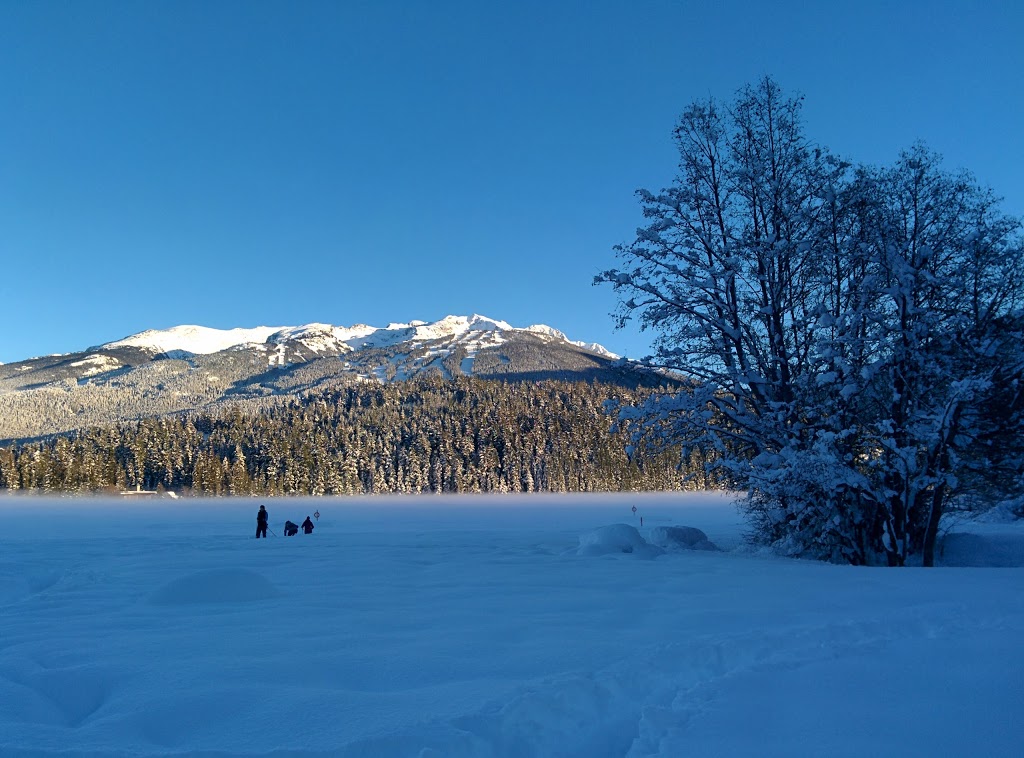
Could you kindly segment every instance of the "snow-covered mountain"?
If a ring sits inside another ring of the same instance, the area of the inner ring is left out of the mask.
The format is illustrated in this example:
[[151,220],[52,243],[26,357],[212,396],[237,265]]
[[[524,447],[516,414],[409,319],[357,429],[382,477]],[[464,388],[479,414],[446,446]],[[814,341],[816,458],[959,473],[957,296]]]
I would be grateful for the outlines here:
[[369,347],[382,348],[404,343],[413,347],[443,339],[470,350],[504,344],[512,333],[522,332],[573,345],[612,359],[619,357],[598,344],[570,340],[561,331],[545,325],[535,325],[517,329],[506,322],[475,314],[467,317],[450,315],[436,322],[413,321],[409,323],[392,323],[385,327],[374,327],[362,324],[347,327],[316,323],[290,327],[271,327],[239,328],[224,330],[192,325],[183,325],[164,330],[149,330],[100,346],[99,350],[110,350],[122,347],[134,347],[149,350],[169,356],[210,354],[238,347],[262,346],[271,352],[270,363],[283,364],[284,354],[280,346],[300,346],[317,355],[335,355]]
[[174,353],[209,354],[222,351],[239,345],[265,342],[273,334],[281,330],[280,327],[239,328],[224,330],[192,325],[183,325],[164,330],[147,330],[120,340],[101,345],[99,349],[109,350],[124,347],[137,347],[167,354]]
[[479,315],[450,316],[434,322],[393,323],[380,327],[358,324],[348,327],[317,323],[301,325],[221,329],[192,325],[146,331],[70,354],[40,357],[0,366],[0,441],[56,433],[88,425],[197,409],[219,403],[263,402],[276,397],[354,381],[388,382],[429,375],[447,379],[463,376],[510,381],[537,381],[548,379],[609,382],[630,385],[659,383],[665,379],[624,361],[598,344],[570,340],[563,332],[546,325],[515,327],[504,321]]

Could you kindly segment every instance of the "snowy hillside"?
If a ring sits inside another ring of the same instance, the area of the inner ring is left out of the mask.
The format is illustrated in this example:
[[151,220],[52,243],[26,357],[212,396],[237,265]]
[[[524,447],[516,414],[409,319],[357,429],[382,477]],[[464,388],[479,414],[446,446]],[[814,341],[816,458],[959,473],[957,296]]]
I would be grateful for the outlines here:
[[[214,755],[364,758],[679,758],[683,756],[976,756],[1017,758],[1024,750],[1018,719],[1024,700],[1024,575],[1020,524],[989,525],[971,541],[960,539],[943,569],[866,569],[754,555],[742,549],[741,525],[728,498],[714,494],[268,500],[271,536],[253,540],[258,501],[129,502],[0,498],[4,556],[0,570],[0,755],[25,757]],[[961,564],[984,565],[989,537],[998,534],[1004,552],[1013,544],[1017,568],[957,568]],[[664,537],[688,533],[699,528],[721,550],[670,548]],[[284,520],[300,521],[313,515],[314,533],[283,538]]]
[[221,329],[192,325],[145,331],[77,353],[36,358],[0,366],[0,442],[59,433],[87,426],[199,409],[220,403],[261,402],[269,397],[297,394],[328,386],[356,382],[391,382],[430,376],[447,380],[463,376],[514,382],[551,380],[607,383],[629,386],[659,386],[666,377],[618,358],[598,344],[571,340],[562,332],[545,324],[518,328],[504,321],[474,314],[470,316],[448,316],[438,321],[342,326],[320,323],[300,325]]

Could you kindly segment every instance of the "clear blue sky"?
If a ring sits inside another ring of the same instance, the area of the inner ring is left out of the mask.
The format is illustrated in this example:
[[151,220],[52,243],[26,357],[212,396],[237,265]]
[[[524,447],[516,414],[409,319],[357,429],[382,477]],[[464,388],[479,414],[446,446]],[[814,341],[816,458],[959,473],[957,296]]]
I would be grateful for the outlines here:
[[191,322],[214,327],[425,320],[476,312],[523,326],[539,322],[636,358],[647,349],[648,335],[613,329],[614,294],[591,284],[594,273],[615,264],[611,246],[629,239],[642,220],[632,191],[668,185],[677,164],[669,133],[686,103],[711,94],[728,101],[737,88],[770,73],[788,90],[804,93],[808,134],[851,159],[882,164],[918,137],[1006,197],[1006,211],[1024,215],[1024,12],[1018,2],[849,2],[487,1],[187,2],[24,2],[0,0],[0,356],[3,363],[41,354],[73,351],[143,330]]

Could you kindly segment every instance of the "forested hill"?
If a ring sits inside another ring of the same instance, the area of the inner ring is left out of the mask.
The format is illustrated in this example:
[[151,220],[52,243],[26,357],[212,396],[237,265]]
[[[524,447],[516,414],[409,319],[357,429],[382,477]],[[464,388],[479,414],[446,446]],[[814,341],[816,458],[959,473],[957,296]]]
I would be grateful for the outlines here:
[[41,357],[0,366],[0,444],[25,441],[84,428],[196,410],[215,414],[226,405],[248,405],[250,413],[290,396],[342,387],[357,381],[390,382],[434,375],[447,379],[463,376],[506,381],[596,381],[631,386],[658,386],[674,379],[608,353],[599,345],[571,341],[560,331],[540,324],[521,329],[476,314],[471,317],[451,316],[434,323],[392,324],[383,329],[366,326],[343,327],[315,324],[301,327],[222,330],[193,326],[146,332],[77,353]]
[[200,495],[317,495],[375,493],[667,490],[684,488],[685,470],[700,468],[694,459],[681,468],[678,450],[654,455],[639,450],[629,459],[625,434],[612,430],[612,420],[603,410],[608,399],[638,402],[652,390],[609,385],[552,381],[507,383],[463,377],[448,380],[432,377],[385,384],[361,383],[309,393],[257,410],[242,406],[87,429],[41,442],[0,448],[0,487],[10,490],[97,491],[140,487]]

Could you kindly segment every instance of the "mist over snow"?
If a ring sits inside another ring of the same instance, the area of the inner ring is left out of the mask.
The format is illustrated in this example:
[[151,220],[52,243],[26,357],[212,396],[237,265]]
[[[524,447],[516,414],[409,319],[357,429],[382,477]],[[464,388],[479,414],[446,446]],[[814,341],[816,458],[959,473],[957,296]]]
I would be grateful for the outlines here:
[[[955,526],[942,569],[859,569],[764,556],[744,547],[738,513],[726,495],[619,495],[579,496],[130,501],[5,497],[0,507],[0,756],[229,756],[244,755],[417,757],[570,756],[584,757],[958,755],[1015,756],[1024,754],[1024,737],[1017,720],[1024,704],[1024,533],[1019,522]],[[314,534],[284,538],[282,524],[318,513]],[[267,504],[273,536],[253,539],[258,502]],[[995,539],[1005,568],[958,568],[952,564],[980,564]]]

